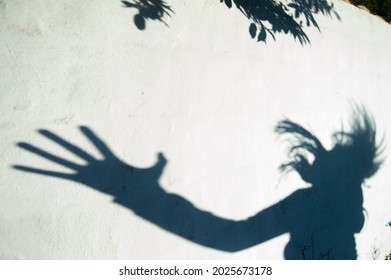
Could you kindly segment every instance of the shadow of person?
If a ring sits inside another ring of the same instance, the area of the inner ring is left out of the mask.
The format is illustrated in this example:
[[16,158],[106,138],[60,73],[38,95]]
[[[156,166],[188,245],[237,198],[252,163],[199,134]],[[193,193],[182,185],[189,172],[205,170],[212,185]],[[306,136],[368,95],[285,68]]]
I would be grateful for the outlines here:
[[[285,258],[290,259],[321,259],[325,258],[356,259],[354,234],[360,232],[364,223],[362,186],[365,179],[374,175],[380,167],[382,161],[379,157],[381,152],[381,144],[376,145],[376,133],[374,120],[364,109],[359,107],[352,113],[351,131],[338,131],[333,135],[334,141],[334,146],[331,150],[327,151],[313,134],[296,123],[286,120],[280,122],[276,128],[276,133],[290,135],[289,161],[279,167],[283,171],[295,170],[304,181],[311,184],[310,188],[302,189],[297,191],[283,201],[286,219],[289,224],[291,239],[285,249]],[[311,165],[309,162],[309,154],[315,157]]]
[[[313,134],[298,124],[286,119],[278,123],[275,130],[279,135],[285,135],[290,145],[288,162],[281,165],[281,171],[286,172],[293,170],[298,172],[303,180],[312,186],[295,191],[292,195],[246,219],[238,221],[221,218],[209,212],[199,209],[186,199],[178,195],[166,192],[160,185],[158,181],[163,172],[167,162],[165,156],[159,153],[155,164],[148,168],[139,168],[126,164],[116,157],[102,140],[86,126],[79,129],[99,151],[104,158],[98,159],[66,140],[47,130],[40,130],[39,133],[85,161],[84,165],[72,162],[27,143],[18,143],[18,147],[74,171],[70,173],[46,170],[20,165],[12,166],[17,170],[75,181],[112,196],[115,202],[131,210],[137,215],[161,228],[198,244],[229,252],[236,252],[264,242],[285,233],[290,233],[290,240],[285,249],[285,259],[357,259],[354,234],[360,232],[364,224],[362,184],[364,180],[375,174],[382,162],[379,158],[380,145],[376,145],[376,133],[374,120],[363,108],[357,108],[352,115],[350,131],[340,131],[334,134],[335,146],[327,151]],[[309,163],[310,154],[315,158],[313,162]]]
[[164,15],[170,16],[170,12],[173,13],[173,11],[170,6],[169,6],[162,0],[133,0],[131,1],[121,1],[124,5],[124,7],[129,8],[134,8],[138,10],[138,14],[134,15],[134,22],[136,26],[139,30],[144,30],[146,25],[146,20],[150,19],[151,20],[158,20],[162,22],[167,25],[163,20]]

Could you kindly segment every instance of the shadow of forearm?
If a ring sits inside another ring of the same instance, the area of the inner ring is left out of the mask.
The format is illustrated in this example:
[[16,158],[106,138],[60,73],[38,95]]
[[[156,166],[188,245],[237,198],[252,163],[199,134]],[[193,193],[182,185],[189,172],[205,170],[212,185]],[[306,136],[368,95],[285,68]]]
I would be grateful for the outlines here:
[[152,188],[147,187],[121,197],[117,196],[115,202],[124,206],[130,209],[138,216],[162,229],[174,234],[194,243],[211,248],[228,252],[235,252],[246,249],[271,239],[285,232],[281,222],[282,220],[279,203],[260,212],[254,216],[244,220],[237,221],[224,218],[217,216],[210,212],[204,211],[198,208],[184,198],[178,195],[165,192],[159,185]]

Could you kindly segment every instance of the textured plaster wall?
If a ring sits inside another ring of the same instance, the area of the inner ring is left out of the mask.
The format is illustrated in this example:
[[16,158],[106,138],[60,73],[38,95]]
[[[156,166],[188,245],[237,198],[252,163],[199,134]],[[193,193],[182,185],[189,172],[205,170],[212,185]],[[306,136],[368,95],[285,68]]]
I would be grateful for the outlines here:
[[0,258],[7,259],[216,259],[282,259],[284,248],[290,237],[286,234],[254,247],[235,253],[227,253],[194,244],[159,228],[137,216],[131,211],[113,202],[110,196],[75,182],[19,171],[11,167],[16,164],[51,170],[68,171],[62,167],[17,147],[19,141],[31,143],[56,155],[81,163],[80,159],[36,132],[39,128],[49,130],[98,157],[97,151],[78,129],[80,125],[88,126],[104,141],[121,160],[138,167],[148,167],[156,163],[158,152],[163,152],[169,162],[158,182],[166,191],[183,196],[199,208],[229,219],[242,220],[283,199],[294,191],[306,185],[295,172],[283,177],[277,168],[286,158],[286,147],[272,130],[278,121],[286,116],[310,128],[329,148],[331,144],[331,134],[348,118],[350,101],[361,102],[375,116],[379,137],[384,135],[388,146],[384,153],[386,160],[379,172],[367,181],[364,190],[365,226],[356,236],[358,259],[370,259],[375,255],[380,259],[391,250],[391,229],[384,224],[391,219],[390,134],[391,26],[379,19],[342,1],[332,1],[341,19],[315,14],[320,31],[313,27],[304,28],[311,44],[302,45],[289,34],[276,34],[276,40],[268,39],[266,44],[252,39],[248,32],[250,21],[236,8],[229,9],[217,0],[167,1],[175,13],[164,17],[165,24],[157,20],[149,20],[142,31],[135,26],[133,19],[137,9],[125,8],[119,0],[53,1],[49,0],[13,1],[1,0],[0,5],[0,130],[0,154],[2,159],[0,181]]

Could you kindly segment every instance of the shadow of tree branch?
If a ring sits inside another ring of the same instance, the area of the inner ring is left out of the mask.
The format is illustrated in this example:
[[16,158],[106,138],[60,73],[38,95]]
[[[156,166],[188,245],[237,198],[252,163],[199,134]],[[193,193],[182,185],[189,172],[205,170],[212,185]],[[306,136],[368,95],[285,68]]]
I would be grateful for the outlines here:
[[144,30],[146,26],[146,20],[158,20],[166,25],[168,24],[163,21],[163,17],[166,15],[170,16],[170,13],[174,13],[170,6],[166,4],[165,0],[133,0],[129,1],[121,1],[124,5],[125,8],[134,8],[138,10],[138,14],[134,15],[134,22],[136,26],[139,30]]
[[[314,16],[316,14],[321,14],[336,18],[340,20],[338,13],[334,10],[334,5],[325,0],[286,0],[284,3],[277,0],[220,0],[221,3],[224,2],[228,8],[236,7],[246,18],[250,20],[249,32],[252,38],[256,38],[257,42],[266,42],[268,35],[275,39],[277,33],[290,34],[303,45],[310,43],[309,39],[303,28],[312,26],[320,30],[319,26]],[[122,7],[136,9],[137,13],[134,17],[134,23],[139,30],[145,30],[147,20],[157,20],[168,26],[163,19],[166,16],[170,16],[175,11],[163,0],[129,0],[127,1],[120,1],[125,5]]]
[[256,38],[258,42],[266,42],[268,33],[275,41],[275,34],[278,33],[290,34],[303,45],[311,42],[303,29],[304,25],[308,27],[312,26],[320,30],[316,21],[313,15],[320,13],[324,15],[334,16],[339,20],[341,19],[335,10],[333,4],[329,4],[326,0],[288,0],[287,4],[273,0],[219,0],[223,2],[230,8],[235,4],[236,8],[240,10],[251,22],[249,32],[252,38]]

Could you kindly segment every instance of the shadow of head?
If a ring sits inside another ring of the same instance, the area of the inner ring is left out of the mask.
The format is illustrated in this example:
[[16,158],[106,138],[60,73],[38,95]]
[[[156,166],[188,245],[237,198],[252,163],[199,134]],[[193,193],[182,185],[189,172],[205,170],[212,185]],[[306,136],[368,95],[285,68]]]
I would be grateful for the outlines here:
[[134,15],[134,22],[136,26],[139,30],[144,30],[146,26],[146,20],[158,20],[162,22],[167,25],[163,20],[163,17],[166,15],[170,16],[173,11],[163,0],[135,0],[131,1],[121,1],[124,5],[124,7],[129,8],[134,8],[138,10],[138,14]]
[[[303,180],[315,186],[338,186],[342,184],[346,186],[361,185],[365,179],[372,177],[379,169],[383,161],[381,154],[384,148],[384,138],[378,145],[376,142],[376,130],[375,123],[372,116],[366,111],[364,107],[356,106],[351,115],[349,131],[342,130],[338,131],[333,134],[333,139],[334,145],[330,150],[326,150],[317,137],[300,125],[287,119],[279,122],[275,129],[278,134],[288,134],[290,146],[288,155],[290,160],[280,166],[280,171],[289,171],[293,170],[299,173]],[[310,164],[310,157],[314,160]]]

